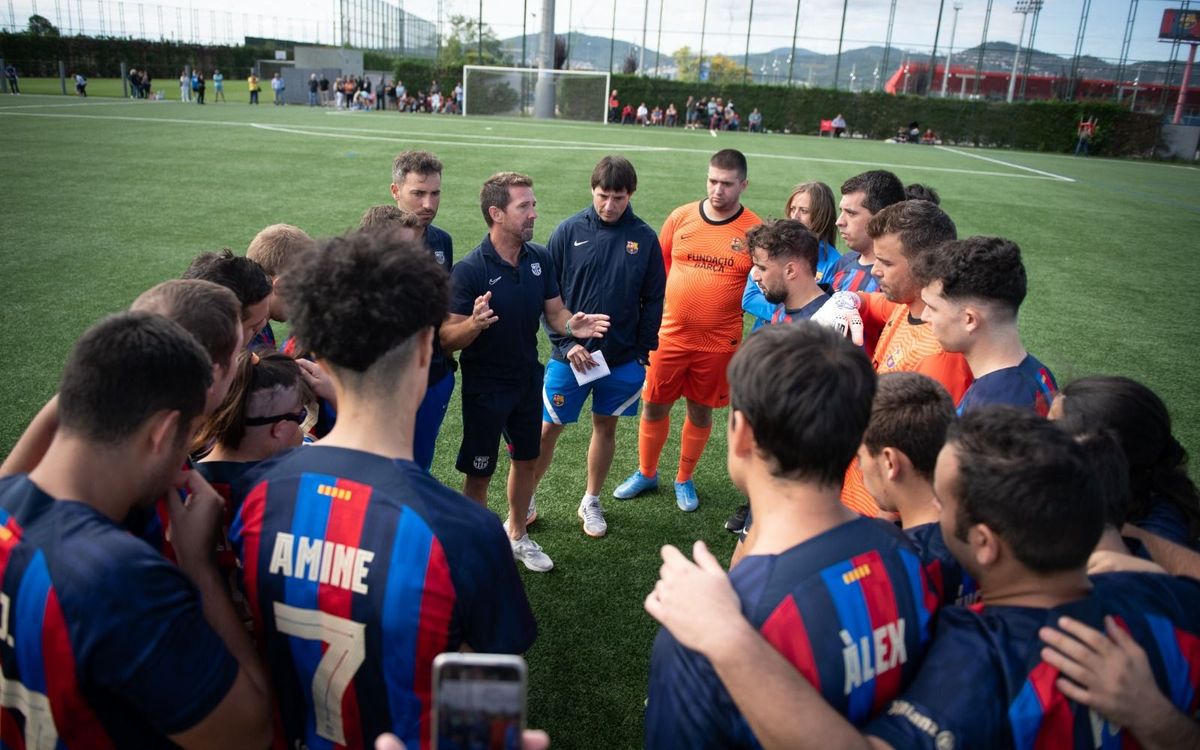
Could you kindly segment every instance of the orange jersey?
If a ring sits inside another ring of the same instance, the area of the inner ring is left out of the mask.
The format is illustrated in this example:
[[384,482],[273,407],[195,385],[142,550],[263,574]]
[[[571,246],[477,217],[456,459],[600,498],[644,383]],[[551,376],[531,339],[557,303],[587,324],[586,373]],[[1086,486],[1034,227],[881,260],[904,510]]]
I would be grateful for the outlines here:
[[[860,310],[866,330],[879,330],[872,360],[873,367],[878,374],[893,372],[919,372],[939,382],[949,393],[954,403],[958,403],[974,378],[962,354],[945,352],[928,326],[912,318],[909,305],[890,302],[883,293],[858,293],[865,303]],[[855,459],[846,472],[841,499],[846,506],[862,514],[872,516],[877,515],[879,509],[863,484],[861,471]]]
[[660,341],[669,341],[673,347],[710,352],[734,351],[740,343],[743,325],[741,299],[752,263],[745,237],[747,231],[762,222],[754,212],[743,206],[733,218],[715,223],[703,215],[702,201],[678,207],[665,221],[659,238],[667,273],[664,312],[659,333]]

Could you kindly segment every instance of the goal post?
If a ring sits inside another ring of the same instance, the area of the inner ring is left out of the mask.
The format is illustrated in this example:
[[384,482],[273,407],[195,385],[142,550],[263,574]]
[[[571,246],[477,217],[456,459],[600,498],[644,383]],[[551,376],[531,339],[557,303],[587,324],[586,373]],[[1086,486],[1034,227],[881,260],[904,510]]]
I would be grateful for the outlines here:
[[[463,116],[497,116],[532,117],[537,112],[553,112],[554,119],[597,122],[606,123],[608,116],[608,97],[611,85],[611,75],[605,72],[467,65],[463,66]],[[540,97],[543,107],[536,106]],[[552,102],[547,102],[546,97],[552,97]]]

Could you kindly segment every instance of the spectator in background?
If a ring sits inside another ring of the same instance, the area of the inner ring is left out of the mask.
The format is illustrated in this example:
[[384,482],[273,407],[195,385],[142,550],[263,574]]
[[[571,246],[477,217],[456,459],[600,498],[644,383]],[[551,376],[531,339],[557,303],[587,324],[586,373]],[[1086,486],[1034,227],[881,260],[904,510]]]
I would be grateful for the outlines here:
[[440,90],[440,86],[435,78],[434,80],[431,81],[430,88],[430,93],[432,94],[436,93],[440,95],[441,91]]
[[455,113],[461,115],[464,96],[464,89],[461,81],[456,84],[453,92],[455,107]]
[[678,112],[673,102],[671,102],[668,107],[665,113],[665,123],[666,127],[676,127],[678,123]]
[[20,95],[18,74],[16,68],[10,64],[5,67],[4,74],[9,86],[9,92],[14,95]]
[[325,73],[322,73],[319,82],[319,92],[321,105],[324,106],[328,103],[329,96],[330,82]]
[[261,88],[259,79],[252,70],[247,79],[249,95],[249,104],[256,105],[259,103],[259,93]]
[[406,108],[408,96],[406,88],[403,83],[403,81],[398,81],[396,87],[397,109],[398,111],[402,111]]
[[1075,153],[1076,156],[1082,155],[1087,156],[1090,151],[1090,142],[1095,134],[1097,124],[1097,120],[1094,116],[1086,120],[1081,120],[1077,128],[1077,134],[1078,138]]
[[634,124],[634,110],[630,104],[626,104],[621,111],[621,124]]
[[644,126],[649,125],[649,111],[644,102],[642,102],[637,109],[636,119],[635,123]]
[[375,90],[376,97],[375,110],[386,110],[387,106],[387,80],[382,72]]
[[275,73],[272,78],[271,85],[274,95],[274,105],[279,106],[284,106],[283,93],[285,89],[285,84],[279,73]]
[[344,88],[344,83],[343,78],[339,76],[335,80],[333,84],[336,98],[335,101],[335,108],[341,110],[344,106],[345,101]]
[[87,80],[82,74],[78,73],[74,74],[75,87],[78,95],[86,98],[87,96],[86,90]]
[[442,105],[442,97],[439,91],[433,90],[431,93],[429,98],[430,102],[430,111],[435,114],[440,113]]
[[832,121],[833,133],[833,137],[840,138],[847,129],[847,124],[845,119],[841,113],[838,113]]
[[140,80],[139,79],[137,69],[130,69],[127,76],[130,97],[135,99],[140,98],[141,94]]
[[190,77],[185,69],[181,74],[179,78],[181,102],[190,102],[191,81]]
[[[223,87],[224,77],[219,70],[215,70],[213,74],[212,79],[214,90],[214,102],[221,101],[225,101],[224,91]],[[149,78],[147,73],[147,82]]]
[[315,73],[309,75],[311,76],[308,82],[308,103],[310,107],[316,106],[318,102],[319,82]]
[[650,124],[654,126],[663,126],[663,111],[660,105],[656,105],[654,109],[651,111],[650,120]]
[[196,94],[196,102],[201,105],[205,104],[206,81],[202,72],[196,72],[194,79],[194,85],[193,87]]
[[757,108],[754,108],[748,117],[749,132],[762,132],[762,115]]
[[613,123],[617,122],[620,111],[620,104],[617,95],[617,90],[615,89],[611,91],[609,99],[609,115],[608,122]]

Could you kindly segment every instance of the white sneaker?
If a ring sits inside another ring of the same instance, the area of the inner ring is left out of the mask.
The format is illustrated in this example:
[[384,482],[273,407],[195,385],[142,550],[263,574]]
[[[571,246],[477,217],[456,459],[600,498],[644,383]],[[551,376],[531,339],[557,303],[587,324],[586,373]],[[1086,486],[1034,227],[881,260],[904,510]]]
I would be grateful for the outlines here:
[[509,539],[515,560],[522,562],[530,570],[536,572],[547,572],[553,568],[553,562],[544,552],[541,547],[526,534],[519,539],[515,540]]
[[589,537],[598,538],[605,536],[607,531],[607,525],[602,507],[598,499],[589,500],[585,499],[580,505],[577,512],[578,517],[583,521],[583,530]]

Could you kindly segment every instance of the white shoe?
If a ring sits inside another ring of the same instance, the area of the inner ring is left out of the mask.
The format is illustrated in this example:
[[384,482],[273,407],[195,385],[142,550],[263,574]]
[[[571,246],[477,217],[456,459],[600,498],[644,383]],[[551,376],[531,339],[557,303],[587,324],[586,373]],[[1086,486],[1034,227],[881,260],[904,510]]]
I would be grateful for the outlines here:
[[536,572],[547,572],[553,568],[553,562],[544,552],[541,547],[526,534],[519,539],[515,540],[509,539],[515,560],[522,562],[530,570]]
[[598,538],[605,536],[607,531],[607,525],[602,507],[598,498],[590,501],[585,499],[580,505],[577,512],[578,517],[583,521],[583,530],[589,537]]

